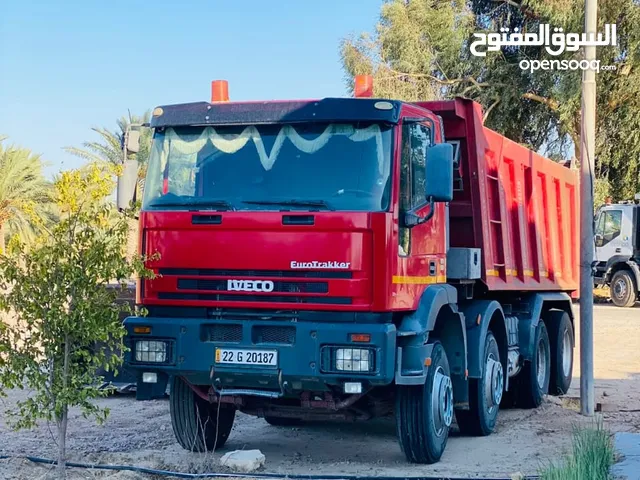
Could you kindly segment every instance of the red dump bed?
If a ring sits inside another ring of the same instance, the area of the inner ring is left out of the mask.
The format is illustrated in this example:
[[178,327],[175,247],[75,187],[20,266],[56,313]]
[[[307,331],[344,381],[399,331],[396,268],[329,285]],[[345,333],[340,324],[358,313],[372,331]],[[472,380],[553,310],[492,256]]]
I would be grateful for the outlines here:
[[577,291],[579,283],[579,213],[578,208],[579,178],[575,172],[524,147],[483,126],[481,106],[469,100],[458,99],[451,101],[419,103],[424,107],[441,116],[443,120],[446,141],[459,143],[459,174],[455,174],[454,199],[450,206],[450,247],[470,247],[481,248],[483,257],[482,278],[490,290],[548,290]]

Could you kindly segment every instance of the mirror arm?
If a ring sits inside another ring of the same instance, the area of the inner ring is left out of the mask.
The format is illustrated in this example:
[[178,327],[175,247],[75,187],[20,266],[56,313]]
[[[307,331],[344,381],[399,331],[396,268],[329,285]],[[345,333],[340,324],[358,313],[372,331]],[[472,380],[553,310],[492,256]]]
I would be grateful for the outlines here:
[[127,161],[128,155],[127,145],[129,133],[129,127],[127,127],[124,133],[123,142],[123,146],[122,151],[123,149],[123,155],[122,162],[123,164]]
[[411,228],[415,226],[426,222],[430,220],[433,216],[435,212],[435,203],[433,197],[429,197],[428,203],[429,207],[429,211],[423,218],[416,213],[416,209],[414,208],[408,211],[405,215],[404,223],[406,227]]
[[434,200],[432,196],[430,196],[429,199],[429,211],[425,216],[422,221],[423,222],[429,221],[433,216],[435,212],[435,204]]

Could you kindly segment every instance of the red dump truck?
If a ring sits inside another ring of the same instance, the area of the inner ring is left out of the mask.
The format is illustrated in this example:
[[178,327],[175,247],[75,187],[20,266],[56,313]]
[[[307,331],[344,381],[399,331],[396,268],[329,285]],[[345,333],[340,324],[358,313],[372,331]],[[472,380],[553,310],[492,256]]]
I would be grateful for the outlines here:
[[[169,384],[171,418],[176,439],[185,449],[201,451],[224,445],[238,411],[260,416],[273,425],[289,425],[309,419],[365,420],[395,413],[399,444],[409,462],[436,463],[443,454],[454,418],[463,434],[488,435],[493,431],[500,406],[508,402],[527,408],[539,406],[544,394],[566,393],[572,378],[574,336],[571,297],[578,287],[578,178],[572,171],[484,127],[480,105],[465,99],[412,103],[371,97],[370,77],[357,77],[355,97],[303,101],[229,102],[226,82],[213,82],[213,101],[157,107],[150,123],[154,136],[140,217],[140,252],[161,255],[147,265],[160,275],[138,284],[137,301],[149,314],[127,318],[127,367],[136,370],[138,399],[161,397]],[[128,199],[137,166],[129,161],[121,181],[120,203]],[[136,151],[134,134],[126,141],[129,151]]]

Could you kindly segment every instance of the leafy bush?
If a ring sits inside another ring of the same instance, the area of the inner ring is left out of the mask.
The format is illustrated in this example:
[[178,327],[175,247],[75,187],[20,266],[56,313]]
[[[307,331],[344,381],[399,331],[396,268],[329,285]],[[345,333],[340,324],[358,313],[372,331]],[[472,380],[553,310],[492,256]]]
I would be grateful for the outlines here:
[[614,448],[609,432],[604,429],[601,422],[597,422],[594,427],[588,428],[583,427],[574,429],[573,436],[572,454],[568,456],[559,464],[551,464],[540,473],[541,480],[606,480],[610,478],[610,468],[614,461]]

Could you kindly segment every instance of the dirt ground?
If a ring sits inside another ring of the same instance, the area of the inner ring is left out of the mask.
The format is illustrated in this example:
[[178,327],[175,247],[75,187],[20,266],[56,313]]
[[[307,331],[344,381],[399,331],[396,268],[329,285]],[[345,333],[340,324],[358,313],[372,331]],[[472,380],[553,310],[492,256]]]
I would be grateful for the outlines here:
[[[133,396],[120,395],[102,401],[112,412],[105,426],[97,426],[74,412],[70,422],[69,440],[71,461],[134,465],[188,472],[225,472],[216,464],[221,454],[236,449],[260,449],[266,456],[265,472],[283,474],[335,474],[406,476],[508,477],[517,471],[534,476],[540,467],[556,459],[570,447],[570,436],[573,425],[592,421],[577,414],[578,402],[570,397],[579,397],[579,351],[576,347],[573,388],[564,400],[551,398],[538,410],[502,410],[495,433],[489,437],[473,438],[452,434],[441,462],[431,466],[419,466],[407,464],[395,439],[395,428],[392,418],[360,424],[311,424],[298,428],[279,428],[270,426],[261,419],[239,415],[227,445],[215,454],[191,454],[181,449],[174,440],[167,401],[136,402]],[[594,310],[596,401],[603,404],[602,419],[611,431],[640,432],[640,308],[624,309],[598,304]],[[2,418],[0,422],[0,455],[34,455],[53,458],[56,446],[49,428],[44,424],[34,431],[11,432]],[[29,479],[44,478],[50,469],[17,459],[0,460],[0,479]],[[139,479],[152,477],[130,472],[116,473],[71,469],[71,478]],[[0,405],[2,413],[24,394],[13,391]]]

